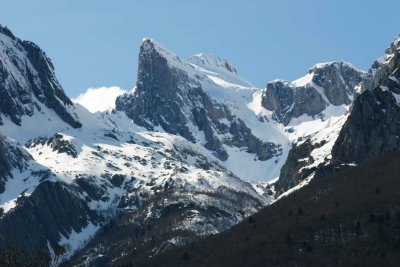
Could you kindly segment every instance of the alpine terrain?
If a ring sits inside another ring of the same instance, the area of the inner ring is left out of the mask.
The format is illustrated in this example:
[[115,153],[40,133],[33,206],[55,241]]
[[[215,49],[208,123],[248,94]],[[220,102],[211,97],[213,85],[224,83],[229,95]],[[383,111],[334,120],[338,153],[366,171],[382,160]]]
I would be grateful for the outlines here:
[[240,227],[260,210],[276,209],[293,194],[302,194],[311,180],[317,183],[325,177],[338,175],[349,168],[399,149],[400,143],[400,38],[395,40],[382,58],[378,59],[366,73],[345,62],[332,62],[317,64],[309,69],[305,76],[293,81],[275,80],[267,83],[266,88],[257,88],[241,76],[231,63],[215,55],[203,53],[183,59],[154,40],[145,37],[140,45],[136,88],[116,98],[115,107],[112,111],[92,113],[69,98],[57,80],[52,62],[38,46],[15,36],[7,27],[0,27],[0,265],[11,266],[41,265],[94,266],[149,264],[175,250],[229,229],[244,220]]

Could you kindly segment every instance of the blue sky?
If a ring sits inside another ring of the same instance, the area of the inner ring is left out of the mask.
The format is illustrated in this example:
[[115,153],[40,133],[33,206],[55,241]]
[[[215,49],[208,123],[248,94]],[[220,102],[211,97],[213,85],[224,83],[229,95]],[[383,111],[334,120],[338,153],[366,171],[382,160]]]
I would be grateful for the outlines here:
[[33,41],[43,48],[54,63],[57,75],[67,94],[73,97],[85,91],[88,87],[119,86],[125,89],[131,89],[136,81],[137,59],[140,43],[143,37],[152,37],[184,58],[199,52],[209,52],[229,60],[245,78],[260,87],[264,87],[267,82],[276,78],[293,80],[305,74],[314,63],[336,60],[345,60],[362,69],[367,69],[371,64],[400,32],[400,1],[303,0],[256,1],[224,0],[185,1],[173,0],[164,1],[148,0],[129,1],[125,0],[114,1],[92,0],[42,0],[38,1],[0,0],[0,24],[8,26],[18,37]]

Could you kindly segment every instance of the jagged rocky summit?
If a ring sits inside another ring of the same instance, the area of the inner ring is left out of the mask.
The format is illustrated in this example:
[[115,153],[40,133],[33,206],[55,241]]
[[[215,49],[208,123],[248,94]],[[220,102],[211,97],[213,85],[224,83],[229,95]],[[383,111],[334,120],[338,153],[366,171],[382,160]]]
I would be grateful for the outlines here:
[[[51,61],[39,47],[33,43],[28,41],[23,41],[14,36],[9,29],[0,25],[0,92],[1,96],[0,103],[0,114],[9,117],[13,123],[20,125],[23,116],[32,116],[43,111],[46,108],[52,110],[64,121],[76,129],[82,126],[74,109],[73,103],[66,95],[56,78],[53,65]],[[0,116],[0,125],[3,119]]]
[[399,43],[398,38],[368,72],[362,72],[346,62],[332,62],[314,65],[304,77],[292,82],[279,80],[268,83],[265,89],[257,88],[240,76],[238,70],[226,60],[211,54],[198,54],[184,60],[152,39],[143,39],[140,48],[136,89],[117,98],[115,111],[93,114],[69,99],[56,79],[53,66],[42,50],[32,43],[18,39],[6,27],[0,27],[0,92],[2,96],[0,103],[0,248],[15,241],[33,255],[39,247],[51,256],[58,244],[67,248],[62,260],[70,259],[73,264],[105,265],[134,258],[143,260],[173,248],[192,242],[200,237],[224,231],[274,201],[275,195],[282,196],[308,183],[310,179],[329,175],[344,167],[356,164],[399,148]]
[[314,177],[325,177],[333,174],[344,168],[381,156],[389,152],[399,149],[400,122],[399,118],[400,104],[399,64],[400,66],[399,53],[400,38],[397,38],[385,52],[383,56],[374,62],[368,72],[363,74],[359,83],[353,85],[353,91],[356,96],[352,105],[351,111],[346,119],[342,121],[342,125],[336,133],[335,141],[331,143],[323,161],[316,161],[313,157],[318,150],[329,144],[324,136],[312,136],[304,141],[294,145],[289,153],[288,159],[282,168],[279,180],[276,185],[279,194]]
[[[226,61],[219,58],[205,55],[193,56],[188,62],[183,60],[151,39],[144,39],[140,48],[137,84],[136,89],[131,93],[126,94],[117,98],[116,109],[124,112],[137,124],[145,127],[149,130],[153,130],[159,127],[166,132],[179,135],[194,143],[198,142],[211,151],[218,158],[224,162],[230,156],[223,144],[242,148],[251,153],[255,153],[258,159],[262,161],[272,158],[278,151],[277,145],[271,142],[264,142],[255,136],[242,118],[235,115],[228,106],[213,99],[207,91],[207,87],[218,86],[206,75],[207,71],[203,68],[211,67],[224,70],[237,79],[237,70]],[[196,62],[198,66],[189,62]]]

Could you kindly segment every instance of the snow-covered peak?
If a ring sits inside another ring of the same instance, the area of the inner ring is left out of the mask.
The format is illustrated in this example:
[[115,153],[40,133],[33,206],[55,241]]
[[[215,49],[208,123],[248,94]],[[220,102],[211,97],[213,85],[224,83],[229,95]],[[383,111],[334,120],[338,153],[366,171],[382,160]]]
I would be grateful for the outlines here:
[[310,68],[307,74],[291,82],[285,80],[277,79],[272,81],[267,84],[271,85],[276,84],[281,84],[294,89],[299,87],[303,87],[309,85],[316,82],[317,76],[323,74],[328,73],[332,76],[335,71],[336,76],[340,76],[347,75],[344,73],[349,72],[362,74],[365,72],[358,69],[351,64],[346,62],[340,61],[333,61],[331,62],[319,63]]
[[188,62],[195,64],[206,69],[216,69],[223,68],[223,69],[233,73],[238,74],[238,72],[236,68],[226,60],[219,57],[215,55],[207,53],[198,53],[200,54],[193,55],[189,57]]
[[161,44],[153,39],[149,38],[144,38],[141,44],[139,58],[139,72],[145,68],[145,66],[151,62],[157,62],[158,67],[163,62],[167,63],[170,68],[177,69],[184,72],[193,80],[210,80],[214,83],[216,83],[220,86],[234,88],[241,88],[248,87],[252,88],[256,87],[239,75],[237,69],[230,63],[226,60],[212,54],[202,53],[190,56],[188,60],[183,60],[174,52],[166,48]]
[[227,60],[212,54],[206,53],[201,53],[190,56],[187,61],[187,62],[191,64],[196,70],[205,74],[213,81],[222,80],[226,83],[230,84],[234,87],[250,87],[254,88],[255,86],[239,75],[237,69],[230,63]]
[[310,71],[304,76],[292,82],[292,86],[293,85],[296,87],[302,87],[307,85],[311,83],[314,76],[314,73]]
[[357,71],[362,71],[355,67],[350,63],[343,61],[331,61],[333,62],[329,62],[319,63],[315,64],[309,71],[309,72],[313,72],[318,69],[322,69],[332,67],[337,68],[335,69],[349,68],[353,69]]

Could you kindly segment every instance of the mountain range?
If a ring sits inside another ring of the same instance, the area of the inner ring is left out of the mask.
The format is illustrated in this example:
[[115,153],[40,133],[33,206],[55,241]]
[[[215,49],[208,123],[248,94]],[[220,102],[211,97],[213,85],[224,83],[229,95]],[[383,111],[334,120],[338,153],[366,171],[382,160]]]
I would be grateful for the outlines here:
[[[114,110],[92,113],[69,98],[57,80],[52,62],[37,45],[15,37],[8,28],[0,26],[0,188],[0,246],[6,253],[12,243],[24,250],[21,265],[31,261],[39,252],[47,256],[48,262],[57,260],[75,266],[106,266],[146,261],[210,236],[225,231],[261,210],[272,209],[307,187],[310,182],[333,176],[398,149],[400,129],[400,38],[395,39],[382,57],[375,61],[366,73],[345,62],[330,62],[315,65],[302,77],[294,81],[273,80],[264,88],[257,88],[241,76],[236,68],[226,60],[214,55],[202,53],[183,59],[154,40],[146,37],[140,45],[137,82],[133,90],[117,97]],[[60,246],[64,252],[59,255]]]

